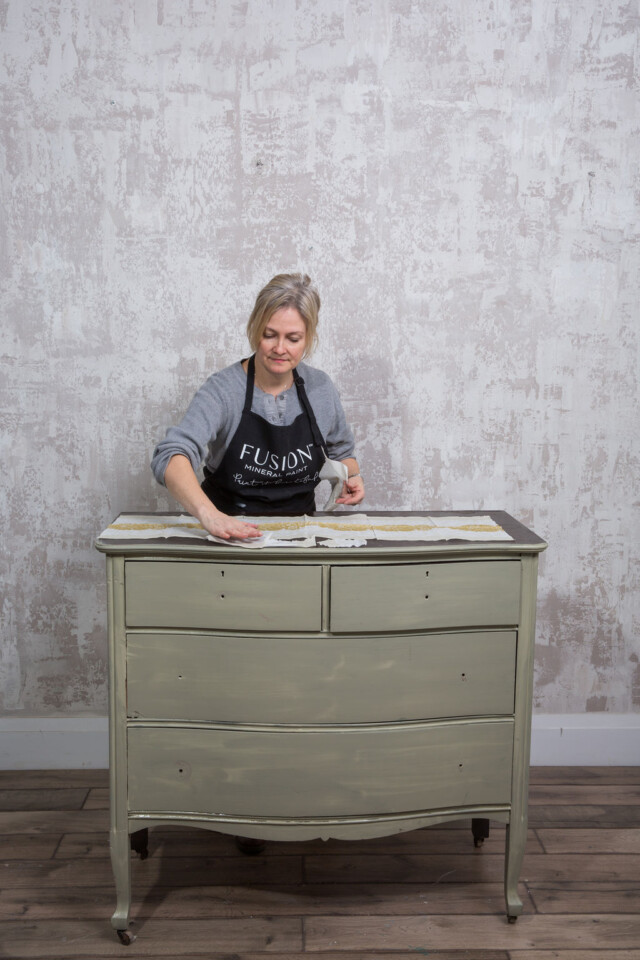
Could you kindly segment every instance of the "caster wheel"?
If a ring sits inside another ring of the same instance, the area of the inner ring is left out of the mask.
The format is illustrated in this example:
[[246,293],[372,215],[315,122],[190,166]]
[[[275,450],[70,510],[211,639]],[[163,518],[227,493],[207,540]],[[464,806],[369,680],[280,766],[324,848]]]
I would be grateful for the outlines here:
[[509,915],[507,919],[509,924],[515,924],[518,918],[519,917],[515,916]]
[[131,931],[127,930],[117,930],[117,934],[120,941],[124,945],[130,945],[135,941],[136,937]]
[[148,842],[149,832],[148,828],[144,828],[131,834],[130,839],[130,844],[131,850],[139,856],[141,860],[145,860],[148,856]]
[[474,842],[474,846],[477,848],[481,847],[485,839],[490,836],[490,820],[483,818],[472,818],[471,825]]

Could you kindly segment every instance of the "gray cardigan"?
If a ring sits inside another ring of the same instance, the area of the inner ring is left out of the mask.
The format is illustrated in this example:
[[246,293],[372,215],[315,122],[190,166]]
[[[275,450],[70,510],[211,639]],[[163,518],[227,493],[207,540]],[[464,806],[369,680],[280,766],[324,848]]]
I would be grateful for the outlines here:
[[[195,395],[180,423],[169,428],[164,439],[156,446],[151,464],[151,468],[157,481],[163,485],[165,471],[170,458],[177,453],[188,457],[195,472],[204,463],[212,473],[219,464],[240,423],[246,388],[246,375],[239,361],[209,377]],[[326,373],[300,362],[297,369],[304,380],[306,391],[320,430],[325,440],[330,458],[340,460],[354,456],[354,442],[352,433],[347,423],[337,390]],[[302,411],[295,385],[275,398],[254,386],[252,411],[274,425],[290,425]]]

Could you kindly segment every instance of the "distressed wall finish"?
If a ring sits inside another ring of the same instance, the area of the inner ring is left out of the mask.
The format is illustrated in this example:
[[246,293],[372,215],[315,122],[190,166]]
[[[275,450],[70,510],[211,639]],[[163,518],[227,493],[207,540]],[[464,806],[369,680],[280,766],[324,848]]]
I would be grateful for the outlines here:
[[119,510],[169,509],[173,504],[154,483],[147,465],[154,442],[179,415],[206,374],[247,352],[242,329],[258,288],[276,271],[303,268],[317,280],[324,301],[317,363],[335,376],[356,432],[370,508],[505,508],[550,540],[541,568],[536,706],[545,712],[640,711],[638,540],[638,276],[638,3],[546,0],[436,0],[432,2],[295,0],[5,0],[0,3],[1,44],[2,334],[2,530],[1,712],[4,716],[102,714],[106,709],[104,565],[91,540]]

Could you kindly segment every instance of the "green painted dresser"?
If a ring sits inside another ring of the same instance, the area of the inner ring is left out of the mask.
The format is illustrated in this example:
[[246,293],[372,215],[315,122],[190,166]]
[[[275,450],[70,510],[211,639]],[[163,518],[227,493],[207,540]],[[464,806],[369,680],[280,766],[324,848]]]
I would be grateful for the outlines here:
[[133,939],[128,929],[131,897],[130,846],[145,856],[146,829],[160,824],[181,824],[261,839],[373,838],[457,819],[469,819],[478,844],[490,819],[507,824],[505,895],[508,919],[515,919],[523,908],[517,889],[526,836],[537,564],[546,543],[504,512],[485,511],[511,535],[512,541],[371,542],[361,548],[290,547],[253,550],[188,540],[97,540],[107,559],[110,661],[111,850],[118,902],[111,923],[125,943]]

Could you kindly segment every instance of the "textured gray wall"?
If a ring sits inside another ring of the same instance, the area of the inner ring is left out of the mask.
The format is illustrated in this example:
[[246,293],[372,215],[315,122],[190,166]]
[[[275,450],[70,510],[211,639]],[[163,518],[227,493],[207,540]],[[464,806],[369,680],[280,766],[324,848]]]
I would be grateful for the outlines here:
[[258,288],[279,270],[307,269],[318,284],[324,301],[317,363],[334,376],[355,430],[371,508],[506,508],[551,542],[541,566],[536,704],[541,712],[640,711],[638,575],[638,337],[639,219],[638,4],[595,0],[244,0],[0,0],[1,43],[2,335],[2,610],[0,656],[0,711],[8,716],[102,714],[107,710],[104,565],[91,540],[121,510],[172,507],[147,470],[151,448],[208,373],[246,352],[243,327]]

